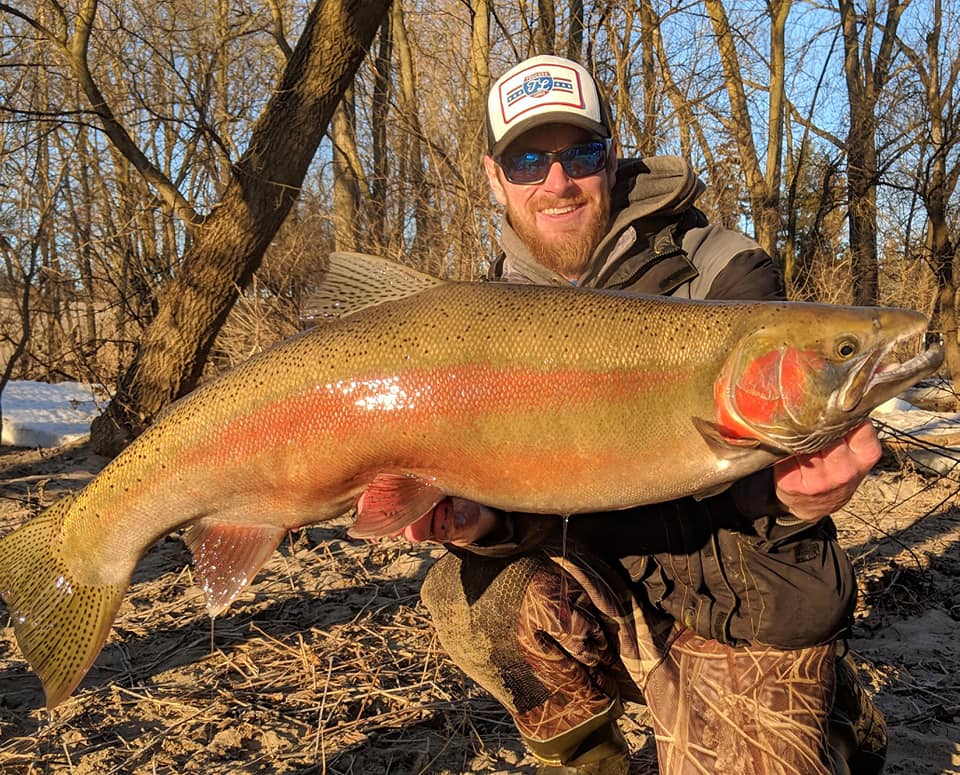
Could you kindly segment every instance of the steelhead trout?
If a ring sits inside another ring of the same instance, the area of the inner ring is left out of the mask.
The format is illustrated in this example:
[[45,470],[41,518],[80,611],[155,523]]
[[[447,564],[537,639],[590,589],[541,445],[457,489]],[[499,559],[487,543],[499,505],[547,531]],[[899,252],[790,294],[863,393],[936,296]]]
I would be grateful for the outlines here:
[[250,581],[289,530],[358,509],[351,533],[364,538],[394,534],[423,515],[448,493],[507,510],[564,515],[618,509],[690,495],[708,495],[784,456],[816,450],[844,435],[876,406],[935,370],[943,357],[936,345],[901,363],[893,357],[894,346],[923,336],[928,319],[914,311],[788,303],[706,303],[565,288],[441,282],[385,261],[345,254],[333,256],[319,311],[334,319],[272,348],[178,401],[81,491],[62,500],[0,541],[0,584],[21,650],[42,681],[49,707],[71,694],[100,652],[139,558],[159,538],[183,527],[211,616],[220,613]]

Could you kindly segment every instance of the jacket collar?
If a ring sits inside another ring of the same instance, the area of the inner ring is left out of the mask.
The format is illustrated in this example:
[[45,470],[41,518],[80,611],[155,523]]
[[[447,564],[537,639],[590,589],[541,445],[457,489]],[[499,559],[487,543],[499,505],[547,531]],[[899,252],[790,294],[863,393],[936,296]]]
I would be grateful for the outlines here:
[[[619,161],[617,177],[611,196],[611,225],[596,249],[583,277],[600,277],[607,266],[615,261],[636,242],[636,235],[631,226],[639,219],[655,217],[665,222],[670,221],[691,208],[704,189],[704,184],[698,179],[690,165],[679,156],[659,156]],[[500,277],[509,282],[531,283],[547,285],[569,285],[570,281],[538,263],[504,218],[501,229],[500,241],[504,254]]]

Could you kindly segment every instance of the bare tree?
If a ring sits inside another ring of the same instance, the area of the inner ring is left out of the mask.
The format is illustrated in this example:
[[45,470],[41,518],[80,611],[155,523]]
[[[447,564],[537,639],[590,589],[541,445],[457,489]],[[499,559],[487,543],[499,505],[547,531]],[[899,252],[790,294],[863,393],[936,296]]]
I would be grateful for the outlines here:
[[[490,64],[490,27],[491,5],[487,0],[470,0],[471,13],[466,82],[467,91],[460,123],[460,132],[456,165],[460,181],[456,197],[456,218],[451,225],[457,235],[470,235],[476,232],[475,207],[487,196],[481,161],[486,149],[486,98],[491,85]],[[470,265],[476,258],[472,255],[474,240],[464,239],[453,245],[455,274],[459,279],[470,276]]]
[[334,110],[367,51],[388,6],[388,0],[342,0],[315,4],[277,89],[254,128],[246,153],[237,161],[221,201],[200,227],[175,279],[164,286],[155,319],[144,333],[135,358],[107,409],[91,426],[91,439],[98,450],[112,455],[150,423],[158,410],[195,386],[217,332],[237,297],[237,289],[247,283],[260,262],[266,248],[289,211]]
[[[403,199],[413,202],[413,217],[415,232],[411,253],[414,257],[422,259],[419,267],[437,276],[445,274],[441,256],[447,252],[437,243],[441,241],[440,218],[436,212],[434,182],[427,173],[424,157],[427,143],[420,118],[420,104],[415,52],[407,30],[402,4],[396,1],[391,9],[391,24],[397,61],[397,112],[403,130],[399,138],[400,180],[408,183],[407,194]],[[397,238],[391,241],[398,246],[402,243],[406,220],[402,213],[398,213],[396,226]]]
[[533,49],[536,54],[556,54],[556,31],[557,17],[556,10],[553,0],[537,0],[537,7],[536,22],[533,29],[534,34]]
[[[846,138],[849,242],[852,259],[852,277],[855,304],[874,305],[878,300],[877,187],[879,178],[877,142],[878,105],[893,68],[897,30],[901,17],[911,0],[887,0],[885,19],[879,20],[875,4],[869,3],[864,13],[858,13],[854,0],[838,0],[844,44],[844,69],[849,105],[849,131]],[[879,33],[881,37],[878,49],[874,52],[874,37]]]
[[749,110],[744,77],[734,33],[722,0],[704,0],[716,36],[730,108],[728,125],[737,145],[750,201],[757,241],[771,256],[778,257],[777,237],[780,225],[780,191],[783,150],[782,145],[784,124],[785,27],[792,0],[772,0],[768,4],[770,31],[770,79],[768,91],[766,170],[762,169],[758,152],[754,142],[754,123]]
[[366,182],[357,144],[355,92],[353,88],[348,88],[333,114],[330,131],[333,147],[333,220],[335,228],[335,246],[337,250],[356,250],[362,229],[360,222],[362,213],[363,193],[366,189]]
[[[816,113],[832,56],[839,38],[839,29],[836,30],[828,55],[822,62],[818,78],[809,98],[808,114],[802,117],[793,105],[785,117],[785,133],[787,156],[787,187],[784,206],[786,213],[782,247],[783,275],[788,295],[808,300],[817,299],[813,276],[814,262],[818,259],[826,259],[829,252],[825,247],[834,235],[826,235],[827,223],[839,205],[840,199],[836,194],[839,178],[839,167],[835,160],[821,159],[811,140],[815,132],[813,117]],[[794,142],[793,127],[796,123],[803,129],[799,141]],[[838,150],[842,148],[842,141],[831,136],[830,141]],[[808,215],[811,223],[801,224],[804,214]]]
[[[918,67],[895,69],[900,52],[884,48],[908,0],[855,11],[852,2],[810,12],[823,25],[814,35],[847,41],[847,77],[860,111],[831,136],[810,98],[806,42],[788,49],[785,33],[791,0],[748,6],[710,0],[692,6],[674,1],[625,4],[518,0],[494,5],[485,0],[394,3],[378,41],[374,31],[386,13],[386,0],[311,0],[306,20],[278,0],[245,6],[223,0],[168,0],[178,19],[170,26],[151,0],[78,0],[76,16],[54,0],[0,1],[0,33],[12,39],[0,72],[0,131],[21,121],[28,138],[49,134],[49,166],[66,165],[50,217],[55,238],[37,252],[43,283],[34,284],[33,311],[56,316],[75,296],[82,300],[83,320],[35,337],[22,362],[53,362],[75,342],[76,360],[91,359],[86,374],[118,386],[117,399],[95,431],[99,449],[115,448],[196,381],[210,352],[218,353],[214,368],[265,342],[261,320],[287,321],[304,280],[288,278],[291,270],[304,271],[330,246],[377,251],[446,277],[475,278],[494,255],[499,214],[489,195],[479,162],[486,149],[484,110],[491,77],[532,53],[548,49],[578,59],[595,72],[613,105],[623,149],[631,155],[670,152],[688,157],[709,186],[700,203],[714,221],[739,228],[748,220],[770,253],[783,253],[795,292],[818,293],[806,273],[838,278],[860,246],[874,244],[872,258],[857,258],[860,299],[875,295],[877,244],[894,246],[893,223],[876,222],[876,197],[889,197],[898,181],[884,174],[885,164],[911,170],[907,191],[917,190],[916,207],[938,221],[929,250],[948,286],[950,225],[951,161],[934,176],[934,129],[925,141],[890,119],[922,112],[890,109],[919,83]],[[212,340],[238,293],[252,332],[230,331],[222,350]],[[16,79],[50,78],[43,104],[27,102]],[[836,221],[848,198],[852,252]],[[840,57],[818,51],[825,73],[841,73]],[[914,182],[918,170],[934,184],[927,205]],[[30,234],[7,234],[11,246],[27,245]],[[329,111],[348,82],[350,89],[331,120]],[[790,122],[803,127],[804,137],[794,143]],[[854,297],[846,279],[835,298]],[[278,310],[264,309],[270,294],[277,294]],[[884,116],[871,130],[863,115]],[[244,291],[256,269],[256,291]],[[951,142],[947,115],[942,143]],[[375,55],[357,65],[371,44]],[[25,150],[13,149],[22,168]],[[915,241],[901,240],[915,256]]]
[[569,26],[565,56],[579,62],[583,55],[583,46],[585,26],[584,0],[569,0]]
[[[31,165],[22,170],[24,180],[29,182],[17,192],[18,200],[13,203],[18,216],[27,222],[17,229],[17,245],[0,233],[0,256],[3,262],[3,275],[0,284],[0,345],[6,357],[0,376],[0,397],[15,373],[25,353],[33,331],[35,318],[34,307],[40,298],[57,307],[60,300],[56,288],[56,277],[52,277],[54,289],[51,294],[47,276],[56,265],[49,262],[54,241],[52,224],[55,213],[56,191],[62,183],[62,176],[51,178],[46,138],[34,144],[34,152]],[[50,334],[51,316],[46,319],[46,332]],[[39,214],[35,222],[29,222],[34,211]],[[2,403],[0,403],[0,427],[2,427]]]
[[[945,34],[942,0],[934,0],[933,13],[923,34],[922,48],[900,43],[922,88],[923,110],[926,120],[921,124],[916,177],[916,190],[926,212],[925,251],[936,278],[938,290],[936,309],[940,329],[943,336],[947,366],[953,381],[955,393],[960,396],[960,343],[958,339],[957,302],[958,289],[955,268],[957,244],[952,235],[957,223],[955,212],[951,221],[951,201],[955,195],[960,177],[960,114],[957,110],[960,93],[960,51],[957,46],[956,28]],[[960,22],[959,18],[952,18],[954,25]]]
[[[620,128],[618,135],[622,151],[630,153],[634,144],[639,155],[646,156],[654,152],[656,140],[648,121],[651,116],[648,100],[655,93],[651,88],[654,84],[650,58],[653,54],[651,31],[644,26],[644,6],[649,11],[650,3],[642,3],[639,11],[629,6],[620,10],[618,14],[608,13],[603,16],[605,57],[595,56],[593,66],[602,90],[607,79],[610,83],[604,95]],[[639,109],[635,109],[634,62],[639,52],[641,60],[641,79],[644,101]],[[606,80],[603,75],[603,70],[609,70],[611,74]],[[610,64],[606,67],[601,67],[605,60]]]
[[367,228],[378,253],[382,253],[388,241],[386,232],[388,184],[390,169],[388,142],[388,125],[391,105],[394,35],[392,31],[392,13],[386,17],[379,39],[379,45],[373,65],[373,90],[371,102],[370,131],[371,139],[372,171],[369,202],[367,206]]

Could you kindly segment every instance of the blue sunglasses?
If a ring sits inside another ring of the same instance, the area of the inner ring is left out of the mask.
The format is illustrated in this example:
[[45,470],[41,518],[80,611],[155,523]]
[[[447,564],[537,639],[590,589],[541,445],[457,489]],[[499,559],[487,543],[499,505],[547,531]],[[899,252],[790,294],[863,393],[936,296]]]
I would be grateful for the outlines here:
[[567,176],[574,179],[593,175],[603,169],[606,163],[609,144],[608,140],[597,140],[574,145],[557,152],[529,150],[501,155],[496,160],[508,181],[515,184],[530,185],[542,183],[546,178],[553,163],[559,162]]

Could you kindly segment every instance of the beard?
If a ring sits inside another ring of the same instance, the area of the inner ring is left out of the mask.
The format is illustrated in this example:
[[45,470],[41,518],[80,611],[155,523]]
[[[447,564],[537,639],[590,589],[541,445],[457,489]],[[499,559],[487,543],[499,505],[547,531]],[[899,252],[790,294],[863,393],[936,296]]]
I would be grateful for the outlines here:
[[[597,246],[606,232],[609,220],[611,193],[605,187],[599,197],[583,197],[579,199],[555,199],[545,202],[541,200],[527,203],[528,207],[521,212],[508,204],[506,214],[508,222],[539,264],[567,278],[578,278],[586,268]],[[580,228],[569,233],[546,235],[536,228],[535,221],[536,211],[549,207],[557,207],[585,203],[589,213],[587,222]]]

